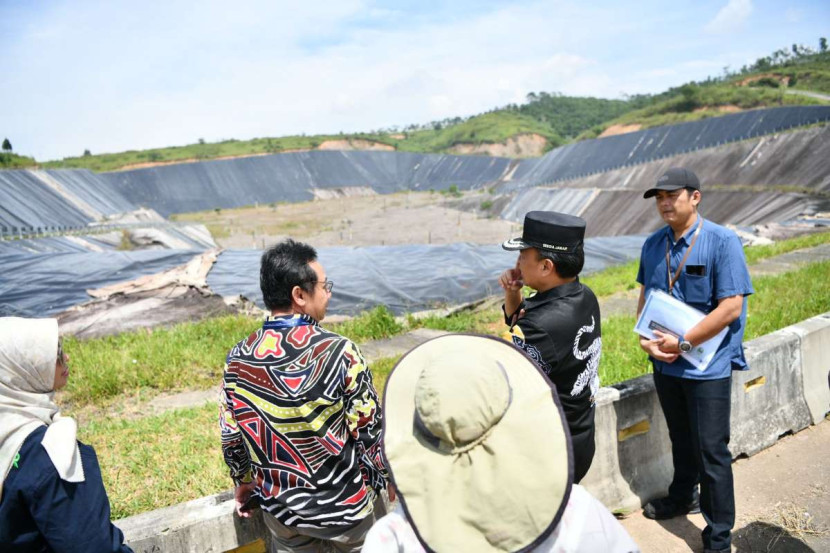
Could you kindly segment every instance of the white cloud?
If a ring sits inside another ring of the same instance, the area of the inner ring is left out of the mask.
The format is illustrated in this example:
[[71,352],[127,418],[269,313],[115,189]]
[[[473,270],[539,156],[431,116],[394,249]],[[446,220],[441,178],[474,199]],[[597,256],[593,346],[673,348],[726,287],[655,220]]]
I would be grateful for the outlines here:
[[745,20],[749,17],[753,10],[753,8],[751,0],[728,0],[727,4],[719,10],[715,17],[704,26],[704,31],[711,34],[722,34],[731,32],[741,27]]

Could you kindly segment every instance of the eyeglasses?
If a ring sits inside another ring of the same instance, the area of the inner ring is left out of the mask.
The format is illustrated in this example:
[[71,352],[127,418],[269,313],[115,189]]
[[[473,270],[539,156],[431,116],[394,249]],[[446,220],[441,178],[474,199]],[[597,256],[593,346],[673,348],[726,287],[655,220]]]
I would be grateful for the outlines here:
[[326,279],[325,281],[305,281],[315,284],[323,284],[323,287],[326,292],[331,293],[332,290],[334,285],[334,282],[330,280]]

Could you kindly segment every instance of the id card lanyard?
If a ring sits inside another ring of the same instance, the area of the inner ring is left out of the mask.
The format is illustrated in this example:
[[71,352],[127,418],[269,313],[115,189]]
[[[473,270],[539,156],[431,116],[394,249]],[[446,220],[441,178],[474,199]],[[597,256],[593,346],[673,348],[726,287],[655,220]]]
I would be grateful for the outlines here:
[[674,285],[676,284],[682,269],[684,266],[695,244],[703,224],[703,219],[698,213],[698,223],[690,244],[678,267],[673,278],[671,274],[670,261],[670,251],[671,247],[670,243],[670,239],[667,235],[666,244],[666,260],[667,266],[668,292],[670,295]]

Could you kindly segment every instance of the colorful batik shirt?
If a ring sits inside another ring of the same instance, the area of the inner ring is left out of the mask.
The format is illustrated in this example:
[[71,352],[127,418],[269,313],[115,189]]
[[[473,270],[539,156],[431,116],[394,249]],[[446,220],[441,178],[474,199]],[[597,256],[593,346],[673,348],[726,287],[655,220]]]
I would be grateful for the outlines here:
[[325,330],[307,315],[268,318],[262,328],[234,346],[227,358],[220,404],[220,420],[223,454],[235,483],[255,481],[261,507],[287,526],[313,528],[352,526],[370,514],[375,493],[386,485],[387,469],[381,453],[382,419],[377,393],[373,385],[371,373],[355,344],[338,334]]

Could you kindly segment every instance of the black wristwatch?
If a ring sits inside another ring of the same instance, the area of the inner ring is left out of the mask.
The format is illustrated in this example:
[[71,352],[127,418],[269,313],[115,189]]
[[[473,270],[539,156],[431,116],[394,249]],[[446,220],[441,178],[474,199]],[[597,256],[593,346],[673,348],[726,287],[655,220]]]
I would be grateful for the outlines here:
[[678,345],[680,352],[685,353],[686,353],[690,352],[692,348],[692,344],[690,342],[685,339],[685,337],[681,336]]

